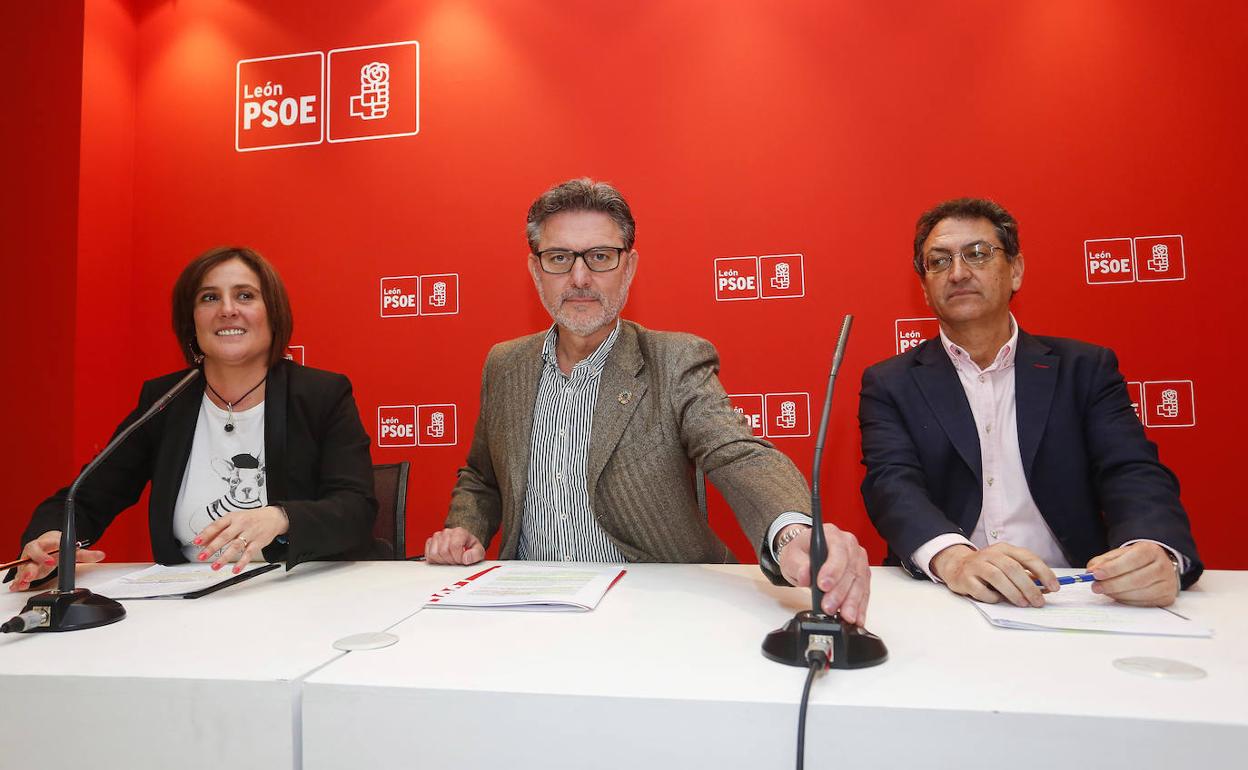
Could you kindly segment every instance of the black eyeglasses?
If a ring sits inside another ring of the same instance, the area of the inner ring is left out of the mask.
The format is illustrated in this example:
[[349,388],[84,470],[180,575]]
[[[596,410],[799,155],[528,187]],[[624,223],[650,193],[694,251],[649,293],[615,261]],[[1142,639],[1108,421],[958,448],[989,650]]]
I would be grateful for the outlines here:
[[571,271],[577,258],[581,258],[589,270],[595,272],[607,272],[617,268],[622,254],[626,249],[622,247],[611,247],[601,246],[579,251],[561,249],[549,249],[536,252],[544,272],[555,274],[563,274]]
[[931,249],[925,255],[925,269],[927,273],[931,274],[944,272],[952,267],[955,257],[960,256],[966,265],[972,268],[977,268],[981,267],[991,260],[996,251],[1006,249],[984,242],[978,242],[967,245],[955,252],[943,249]]

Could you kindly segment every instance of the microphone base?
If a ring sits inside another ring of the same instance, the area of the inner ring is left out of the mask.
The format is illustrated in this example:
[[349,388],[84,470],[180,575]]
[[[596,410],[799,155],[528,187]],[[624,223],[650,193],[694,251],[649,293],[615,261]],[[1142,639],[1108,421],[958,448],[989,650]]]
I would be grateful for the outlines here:
[[839,669],[864,668],[881,664],[888,659],[887,648],[880,638],[859,626],[843,622],[838,615],[828,616],[807,610],[798,613],[781,628],[769,633],[762,644],[762,652],[768,659],[788,665],[808,668],[807,652],[812,636],[825,636],[831,639],[829,667]]
[[126,615],[124,607],[117,601],[94,593],[84,588],[77,588],[70,592],[50,591],[30,597],[22,612],[41,608],[49,614],[49,624],[32,629],[28,632],[56,632],[81,630],[109,624],[122,620]]

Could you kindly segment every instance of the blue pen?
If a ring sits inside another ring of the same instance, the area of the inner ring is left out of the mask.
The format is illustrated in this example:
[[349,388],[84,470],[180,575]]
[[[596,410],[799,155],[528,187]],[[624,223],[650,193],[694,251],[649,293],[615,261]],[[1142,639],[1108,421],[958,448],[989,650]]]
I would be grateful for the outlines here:
[[[1068,576],[1060,576],[1056,579],[1059,585],[1069,585],[1078,583],[1095,582],[1097,578],[1091,573],[1083,573],[1078,575]],[[1035,585],[1042,586],[1041,580],[1034,580]]]

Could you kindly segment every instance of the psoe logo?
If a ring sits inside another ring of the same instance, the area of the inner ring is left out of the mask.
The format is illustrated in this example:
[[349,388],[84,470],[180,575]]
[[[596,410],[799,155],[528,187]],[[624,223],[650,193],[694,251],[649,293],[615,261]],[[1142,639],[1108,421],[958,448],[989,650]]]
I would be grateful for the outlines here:
[[758,258],[759,266],[759,277],[760,298],[764,299],[801,297],[805,295],[804,282],[803,255],[799,254],[762,255]]
[[381,277],[380,282],[380,314],[381,318],[395,317],[418,316],[420,311],[420,304],[418,300],[420,276],[413,275],[409,276],[399,276]]
[[764,396],[760,394],[729,394],[728,398],[732,409],[743,423],[749,426],[754,436],[761,438],[765,437],[764,414]]
[[408,447],[417,445],[416,428],[417,422],[415,405],[378,406],[377,446],[382,447]]
[[939,336],[939,321],[933,317],[926,318],[904,318],[895,320],[896,352],[901,354],[916,347],[924,341]]
[[1172,381],[1143,381],[1141,405],[1143,412],[1145,425],[1151,428],[1174,427],[1194,427],[1196,423],[1194,400],[1194,388],[1192,380],[1176,380]]
[[1136,274],[1138,282],[1183,281],[1186,276],[1184,245],[1182,235],[1138,237],[1134,239],[1134,250],[1136,257]]
[[457,408],[455,404],[422,404],[417,407],[417,443],[421,446],[453,446],[457,444]]
[[1133,243],[1131,238],[1107,238],[1084,240],[1085,277],[1088,284],[1111,284],[1130,283],[1136,281],[1133,267],[1134,257]]
[[785,438],[806,437],[810,435],[810,419],[809,394],[801,391],[791,393],[769,393],[764,396],[764,414],[765,434],[767,438]]
[[306,365],[305,360],[305,346],[301,345],[288,345],[284,357],[300,365]]
[[240,60],[236,63],[236,104],[235,147],[238,152],[273,149],[319,144],[323,139],[322,101],[324,65],[324,53],[320,51]]
[[716,301],[733,301],[758,299],[760,295],[758,277],[758,257],[726,257],[714,259]]
[[400,42],[332,49],[328,52],[327,99],[327,138],[330,143],[359,141],[416,135],[419,130],[419,44],[415,41]]
[[420,276],[420,313],[425,316],[440,315],[453,315],[459,312],[458,274],[436,274]]

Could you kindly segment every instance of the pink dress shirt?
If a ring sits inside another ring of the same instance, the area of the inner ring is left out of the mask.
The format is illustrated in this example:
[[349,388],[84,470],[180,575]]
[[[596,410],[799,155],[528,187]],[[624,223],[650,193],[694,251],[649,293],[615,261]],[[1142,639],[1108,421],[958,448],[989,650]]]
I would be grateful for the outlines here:
[[[1017,431],[1014,365],[1018,336],[1018,325],[1010,314],[1011,336],[988,367],[981,370],[968,353],[950,340],[941,329],[940,342],[953,364],[966,395],[975,421],[981,451],[982,501],[981,514],[969,540],[960,534],[948,533],[933,538],[915,550],[912,559],[931,579],[942,583],[931,571],[931,561],[940,551],[960,543],[977,549],[1000,543],[1020,546],[1036,554],[1048,567],[1072,567],[1032,497],[1024,473]],[[1179,557],[1182,570],[1187,568],[1186,559],[1169,547],[1158,543]]]

